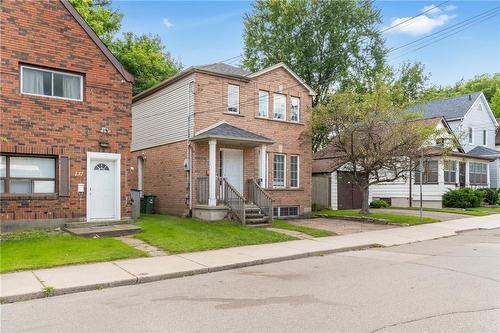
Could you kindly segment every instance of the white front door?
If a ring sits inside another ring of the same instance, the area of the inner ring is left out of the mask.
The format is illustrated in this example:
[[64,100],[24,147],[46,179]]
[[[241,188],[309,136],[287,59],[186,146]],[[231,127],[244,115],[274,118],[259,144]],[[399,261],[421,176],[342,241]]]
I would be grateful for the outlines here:
[[[88,201],[87,214],[88,220],[114,220],[120,218],[119,207],[120,207],[119,196],[119,160],[106,158],[90,157],[88,160]],[[96,155],[100,153],[91,153]],[[109,154],[113,156],[118,154]]]
[[226,178],[231,185],[241,194],[243,195],[243,150],[228,149],[224,149],[222,152],[222,177]]

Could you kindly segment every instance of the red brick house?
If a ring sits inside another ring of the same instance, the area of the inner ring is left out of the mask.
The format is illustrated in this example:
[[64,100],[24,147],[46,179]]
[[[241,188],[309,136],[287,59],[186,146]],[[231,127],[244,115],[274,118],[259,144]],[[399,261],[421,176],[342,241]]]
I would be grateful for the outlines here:
[[138,189],[157,195],[156,210],[162,213],[189,214],[209,220],[223,218],[228,212],[247,223],[262,223],[272,215],[280,217],[307,215],[311,210],[311,164],[312,160],[311,139],[306,135],[310,114],[307,109],[311,106],[314,92],[307,84],[285,65],[281,63],[252,74],[243,69],[220,63],[210,65],[191,67],[154,87],[134,96],[132,108],[132,146],[133,158],[137,160]]
[[0,84],[1,104],[0,148],[1,152],[0,186],[1,194],[0,214],[2,230],[17,227],[56,226],[72,220],[117,220],[131,217],[130,192],[131,171],[130,158],[132,77],[104,45],[67,0],[55,1],[3,1],[0,11],[1,36],[0,63],[1,80]]

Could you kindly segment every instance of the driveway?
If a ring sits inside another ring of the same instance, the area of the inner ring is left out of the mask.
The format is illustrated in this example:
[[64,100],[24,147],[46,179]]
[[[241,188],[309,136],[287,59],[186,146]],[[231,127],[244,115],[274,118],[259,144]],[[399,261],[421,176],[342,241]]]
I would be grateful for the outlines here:
[[19,332],[203,332],[289,332],[375,332],[379,333],[402,332],[497,332],[500,325],[500,229],[462,233],[458,236],[388,248],[349,252],[301,259],[146,284],[114,288],[18,303],[1,305],[2,333]]
[[[426,217],[437,219],[441,221],[454,220],[467,218],[472,216],[469,215],[439,212],[423,211],[423,216]],[[410,215],[419,216],[420,212],[415,210],[395,209],[371,209],[372,212],[389,213],[401,215]]]
[[373,223],[369,223],[354,221],[336,219],[328,218],[313,218],[309,219],[286,220],[287,222],[292,224],[321,229],[334,232],[337,234],[342,235],[362,232],[380,230],[393,228],[400,227],[395,225],[388,225]]

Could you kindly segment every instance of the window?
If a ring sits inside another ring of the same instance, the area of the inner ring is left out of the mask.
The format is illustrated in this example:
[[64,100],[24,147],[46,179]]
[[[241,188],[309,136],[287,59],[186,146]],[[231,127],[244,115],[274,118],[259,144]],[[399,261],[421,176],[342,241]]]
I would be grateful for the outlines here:
[[82,101],[83,92],[83,76],[55,71],[24,66],[21,66],[21,93],[36,95]]
[[468,129],[468,142],[472,144],[473,142],[473,130],[470,126]]
[[487,164],[481,163],[477,163],[471,162],[469,165],[469,183],[472,185],[487,185]]
[[281,94],[275,94],[273,95],[274,109],[274,117],[275,119],[284,120],[286,119],[286,96]]
[[1,178],[0,185],[1,193],[21,194],[40,193],[55,193],[55,158],[49,158],[25,157],[17,156],[1,156],[1,163],[0,174]]
[[239,113],[239,86],[233,85],[228,85],[228,112],[233,113]]
[[296,97],[291,97],[291,121],[298,122],[300,121],[300,99]]
[[456,170],[457,162],[455,161],[444,161],[444,182],[448,184],[455,184],[456,182]]
[[142,158],[138,158],[138,168],[137,172],[138,180],[138,190],[142,191],[141,192],[141,197],[143,196],[143,192],[144,174],[144,159]]
[[486,146],[487,144],[487,130],[483,130],[483,145]]
[[[429,161],[424,161],[423,166],[423,184],[434,184],[438,183],[438,161],[432,160],[427,160]],[[415,173],[415,183],[420,183],[420,171],[418,168]]]
[[276,187],[285,187],[285,155],[283,154],[275,154],[274,157],[273,178],[273,186]]
[[437,139],[436,140],[436,145],[440,147],[444,147],[445,139],[443,138],[439,138]]
[[288,217],[299,216],[299,207],[297,206],[282,206],[280,207],[274,207],[273,209],[273,213],[274,217]]
[[266,91],[259,91],[259,116],[264,117],[268,117],[269,99],[269,93]]
[[299,186],[299,156],[295,155],[291,155],[293,156],[290,156],[290,187],[293,188],[298,188]]

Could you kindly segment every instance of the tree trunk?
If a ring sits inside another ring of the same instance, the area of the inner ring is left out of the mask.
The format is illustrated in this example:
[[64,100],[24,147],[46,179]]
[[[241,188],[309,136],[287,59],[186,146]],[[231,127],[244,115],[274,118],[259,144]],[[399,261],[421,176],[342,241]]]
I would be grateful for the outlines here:
[[364,186],[361,188],[362,194],[362,205],[360,213],[363,214],[368,214],[369,212],[369,188],[368,186]]

